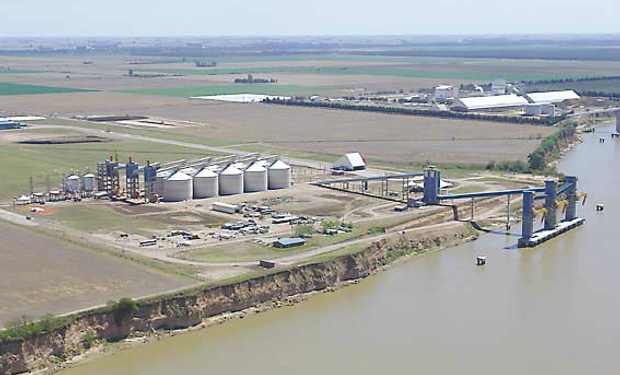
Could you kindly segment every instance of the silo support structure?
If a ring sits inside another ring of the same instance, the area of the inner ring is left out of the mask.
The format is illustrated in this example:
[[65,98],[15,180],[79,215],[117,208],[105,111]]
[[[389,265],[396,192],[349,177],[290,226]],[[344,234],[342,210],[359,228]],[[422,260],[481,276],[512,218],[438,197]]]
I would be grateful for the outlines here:
[[557,186],[557,180],[545,180],[545,204],[546,214],[544,220],[544,230],[552,230],[556,228],[557,222],[556,210]]

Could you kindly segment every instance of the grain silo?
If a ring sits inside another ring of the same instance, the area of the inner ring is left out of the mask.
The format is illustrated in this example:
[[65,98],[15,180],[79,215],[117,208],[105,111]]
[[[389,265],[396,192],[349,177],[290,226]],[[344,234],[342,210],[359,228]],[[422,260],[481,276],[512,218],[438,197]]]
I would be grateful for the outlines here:
[[174,174],[174,170],[164,170],[166,171],[161,171],[156,173],[155,193],[161,196],[165,195],[164,194],[164,181],[170,177]]
[[271,190],[290,188],[291,184],[291,167],[287,164],[280,160],[278,160],[270,166],[269,165],[268,172],[268,188]]
[[255,192],[266,191],[268,187],[268,173],[267,169],[263,165],[263,163],[257,162],[245,169],[244,174],[244,192]]
[[187,167],[180,170],[180,171],[185,174],[191,177],[195,176],[197,174],[198,170],[192,167]]
[[78,192],[80,187],[80,179],[79,177],[75,175],[70,175],[72,176],[67,177],[65,181],[66,191],[69,192]]
[[175,202],[191,200],[193,195],[193,181],[191,177],[180,171],[178,171],[168,178],[164,180],[163,199],[168,202]]
[[231,165],[226,168],[220,172],[219,177],[219,195],[230,195],[239,194],[243,193],[243,172],[239,169]]
[[82,187],[84,191],[86,191],[91,192],[95,190],[96,183],[95,176],[92,174],[87,174],[82,177]]
[[218,176],[215,172],[208,168],[204,168],[194,176],[193,185],[193,193],[194,199],[200,199],[213,197],[218,196],[219,192],[218,180]]

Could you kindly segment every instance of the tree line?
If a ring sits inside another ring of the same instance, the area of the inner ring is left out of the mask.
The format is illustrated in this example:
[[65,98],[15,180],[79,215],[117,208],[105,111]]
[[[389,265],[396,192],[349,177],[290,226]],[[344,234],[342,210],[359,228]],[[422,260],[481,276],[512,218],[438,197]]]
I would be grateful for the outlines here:
[[460,119],[480,121],[488,121],[521,124],[527,124],[549,126],[554,125],[566,118],[563,116],[545,118],[541,118],[510,116],[493,116],[474,113],[470,113],[449,111],[427,110],[408,108],[377,106],[330,102],[311,102],[298,99],[289,99],[269,98],[264,100],[264,103],[293,106],[326,108],[374,112],[405,115],[453,119]]

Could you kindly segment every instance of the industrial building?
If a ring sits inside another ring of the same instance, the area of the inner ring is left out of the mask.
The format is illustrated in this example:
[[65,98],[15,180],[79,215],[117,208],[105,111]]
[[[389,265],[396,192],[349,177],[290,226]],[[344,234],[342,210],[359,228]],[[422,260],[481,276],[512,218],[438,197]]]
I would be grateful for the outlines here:
[[366,169],[366,163],[364,159],[360,153],[347,153],[339,159],[333,164],[333,169],[349,171],[363,170]]
[[281,238],[274,242],[274,246],[277,248],[283,249],[301,246],[305,245],[306,241],[304,239],[300,238]]
[[552,117],[555,116],[555,104],[530,104],[525,107],[525,116],[548,116]]
[[507,84],[506,80],[502,79],[494,80],[491,84],[491,89],[492,95],[498,96],[501,95],[505,95],[506,93],[507,88]]
[[435,100],[442,102],[447,101],[448,99],[452,99],[455,96],[454,93],[455,90],[453,86],[449,85],[442,85],[435,87],[435,92],[434,96]]
[[26,125],[15,121],[3,118],[0,118],[0,130],[20,129],[21,128],[25,127]]
[[559,91],[543,92],[529,93],[524,96],[530,103],[535,104],[550,104],[561,103],[567,100],[577,100],[581,98],[575,91],[571,90],[564,91]]
[[461,98],[455,99],[452,109],[456,111],[483,111],[504,110],[509,109],[522,108],[529,104],[528,100],[523,97],[511,94],[509,95],[489,96]]

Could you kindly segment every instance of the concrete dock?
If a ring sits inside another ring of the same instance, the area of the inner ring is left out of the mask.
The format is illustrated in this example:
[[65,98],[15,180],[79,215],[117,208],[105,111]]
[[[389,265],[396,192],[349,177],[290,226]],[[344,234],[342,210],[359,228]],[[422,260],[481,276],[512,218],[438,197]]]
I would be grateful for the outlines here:
[[534,247],[555,237],[570,230],[580,226],[586,221],[582,218],[576,218],[569,221],[563,221],[558,224],[553,230],[541,230],[534,232],[530,238],[523,238],[519,239],[518,244],[518,248]]

